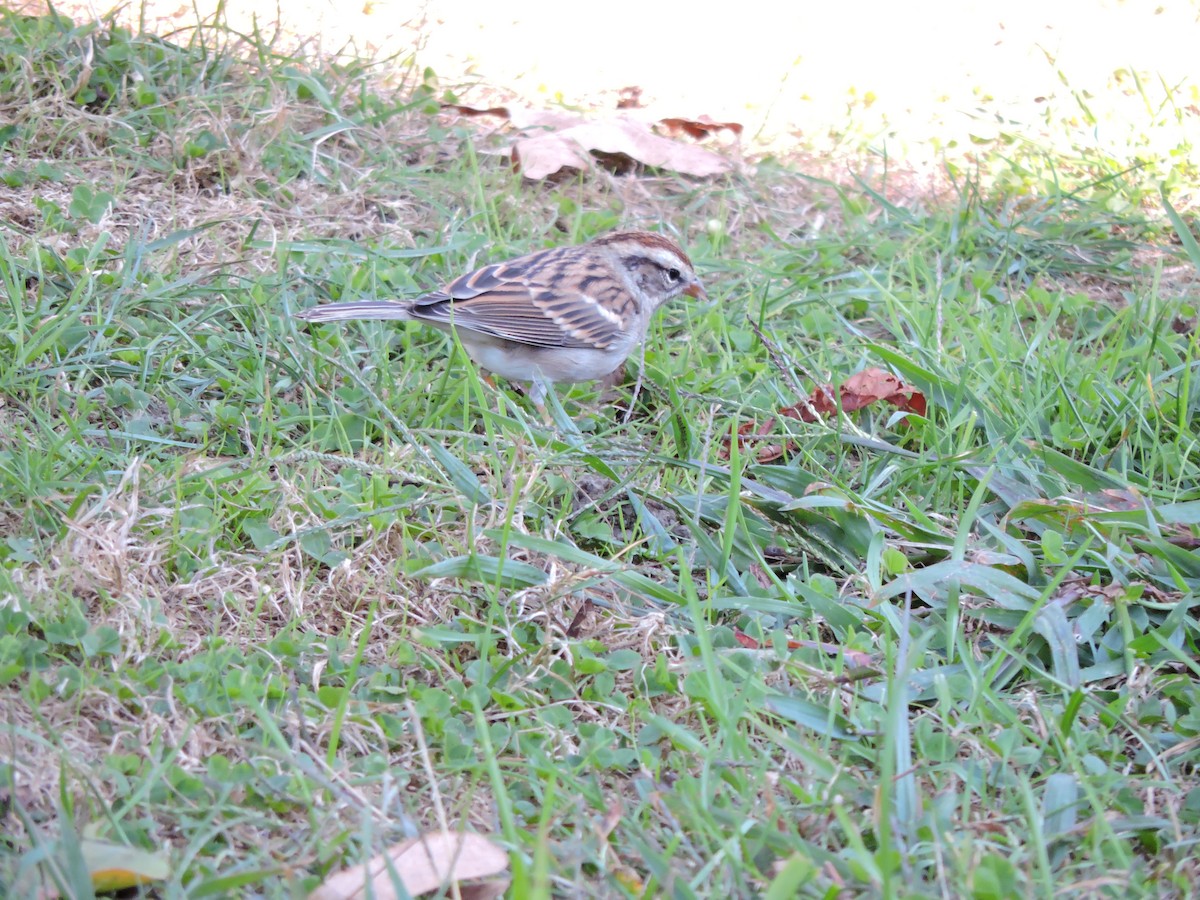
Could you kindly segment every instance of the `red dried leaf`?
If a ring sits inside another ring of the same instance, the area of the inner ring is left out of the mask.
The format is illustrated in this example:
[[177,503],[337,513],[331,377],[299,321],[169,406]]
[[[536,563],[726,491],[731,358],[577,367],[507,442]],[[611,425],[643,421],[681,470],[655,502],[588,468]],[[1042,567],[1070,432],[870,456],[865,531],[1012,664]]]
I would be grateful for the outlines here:
[[[760,439],[769,436],[773,430],[775,419],[771,417],[758,425],[752,422],[743,423],[738,429],[738,446],[744,448],[755,443]],[[755,452],[755,460],[760,463],[768,463],[779,459],[795,447],[791,442],[786,444],[774,443],[759,447]],[[730,440],[726,437],[721,455],[725,459],[729,458]]]
[[642,88],[635,86],[629,86],[624,88],[620,89],[616,107],[621,110],[641,108],[642,104]]
[[448,103],[441,106],[443,110],[453,111],[465,116],[471,117],[488,116],[495,116],[506,119],[510,119],[510,112],[508,108],[501,106],[485,108],[476,108],[461,104],[450,104]]
[[[893,374],[877,368],[871,368],[853,375],[842,385],[843,409],[858,409],[878,400],[892,404],[902,411],[910,411],[922,416],[926,414],[927,407],[924,395],[911,386],[905,384]],[[856,405],[847,406],[848,400]]]
[[[922,416],[927,413],[927,403],[923,394],[913,387],[905,384],[893,374],[877,368],[870,368],[850,376],[838,389],[842,411],[848,412],[860,409],[875,402],[887,402],[904,411],[910,411]],[[800,403],[780,410],[780,414],[806,422],[815,421],[814,413],[823,416],[834,414],[838,407],[831,384],[816,387],[806,403]]]
[[[840,386],[836,398],[832,385],[818,385],[807,400],[779,410],[779,414],[810,423],[821,417],[836,414],[839,404],[844,411],[853,411],[878,401],[890,403],[900,409],[924,416],[927,411],[927,403],[923,394],[884,370],[873,368],[852,375]],[[744,422],[737,430],[738,446],[744,448],[772,436],[775,423],[774,416],[759,424]],[[774,462],[795,449],[795,442],[775,442],[757,447],[755,458],[758,463]],[[726,438],[722,456],[728,459],[730,441]]]
[[734,633],[735,640],[743,647],[754,650],[761,649],[760,642],[746,634],[739,629],[735,628]]
[[790,449],[794,449],[794,445],[790,444],[785,444],[776,443],[769,444],[759,449],[755,454],[756,462],[763,464],[775,461],[782,458]]
[[682,132],[695,139],[700,139],[727,130],[737,136],[741,135],[744,129],[742,124],[735,122],[717,122],[706,115],[702,115],[694,119],[687,119],[679,117],[672,117],[661,119],[660,124],[666,128],[669,134],[676,135]]
[[806,422],[813,422],[822,416],[826,416],[836,413],[837,403],[832,393],[833,389],[831,385],[823,385],[815,388],[808,400],[780,410],[780,414]]
[[738,430],[738,434],[740,438],[753,437],[762,437],[770,434],[773,428],[775,421],[773,417],[770,417],[762,423],[756,426],[753,422],[747,422],[740,426]]

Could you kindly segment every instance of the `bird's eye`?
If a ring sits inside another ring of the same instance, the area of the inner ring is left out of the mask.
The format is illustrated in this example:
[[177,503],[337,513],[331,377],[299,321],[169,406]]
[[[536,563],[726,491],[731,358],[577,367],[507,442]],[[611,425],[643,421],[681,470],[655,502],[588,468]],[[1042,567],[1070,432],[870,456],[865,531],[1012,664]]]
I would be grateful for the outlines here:
[[667,270],[667,277],[670,282],[674,283],[679,281],[682,277],[679,269],[675,268],[671,268]]

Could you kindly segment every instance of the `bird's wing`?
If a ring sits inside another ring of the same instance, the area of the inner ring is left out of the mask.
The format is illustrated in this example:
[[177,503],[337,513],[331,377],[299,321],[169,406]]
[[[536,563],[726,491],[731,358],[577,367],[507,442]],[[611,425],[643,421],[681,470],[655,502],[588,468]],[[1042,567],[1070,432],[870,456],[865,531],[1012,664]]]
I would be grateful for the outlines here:
[[[537,347],[596,349],[609,349],[617,343],[630,325],[603,300],[613,289],[611,275],[605,276],[601,265],[588,263],[572,252],[578,248],[559,248],[535,253],[512,261],[486,266],[459,278],[441,290],[413,301],[410,308],[413,318],[447,325]],[[565,289],[568,270],[574,271],[575,288]],[[595,287],[595,294],[587,292],[589,287]]]

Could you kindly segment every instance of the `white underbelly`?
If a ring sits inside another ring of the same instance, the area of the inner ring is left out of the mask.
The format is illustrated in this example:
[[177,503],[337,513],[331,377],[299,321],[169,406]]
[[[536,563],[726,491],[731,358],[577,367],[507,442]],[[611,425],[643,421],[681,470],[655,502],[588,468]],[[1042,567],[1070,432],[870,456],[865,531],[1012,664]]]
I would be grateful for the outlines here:
[[620,352],[573,349],[551,349],[525,348],[521,354],[495,345],[478,345],[468,349],[469,355],[483,368],[508,380],[531,382],[538,378],[550,382],[576,382],[598,379],[614,371],[626,356]]

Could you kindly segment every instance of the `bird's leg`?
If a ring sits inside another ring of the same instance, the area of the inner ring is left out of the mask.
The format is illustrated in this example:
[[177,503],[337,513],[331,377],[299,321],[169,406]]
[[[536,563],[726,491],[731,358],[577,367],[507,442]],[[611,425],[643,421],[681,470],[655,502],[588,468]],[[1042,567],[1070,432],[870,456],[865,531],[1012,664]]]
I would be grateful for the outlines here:
[[549,387],[539,372],[535,372],[534,376],[530,383],[530,388],[528,394],[531,401],[540,408],[545,406],[545,399]]
[[549,384],[543,377],[539,371],[535,371],[534,375],[530,382],[528,397],[536,408],[544,423],[548,426],[552,425],[553,421],[545,402],[548,390],[552,389]]
[[623,419],[623,424],[628,424],[632,418],[636,404],[642,388],[645,371],[645,344],[643,343],[640,348],[637,377],[629,403]]

